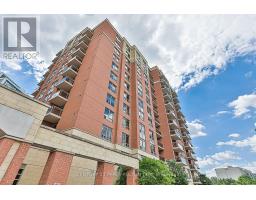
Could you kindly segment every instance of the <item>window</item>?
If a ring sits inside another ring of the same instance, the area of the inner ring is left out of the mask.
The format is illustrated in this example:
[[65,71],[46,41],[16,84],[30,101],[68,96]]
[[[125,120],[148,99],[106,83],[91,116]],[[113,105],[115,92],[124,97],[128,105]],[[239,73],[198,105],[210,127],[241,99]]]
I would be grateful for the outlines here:
[[143,101],[140,99],[138,99],[138,104],[139,118],[142,120],[144,120],[144,114]]
[[104,118],[112,122],[113,122],[113,120],[114,112],[107,108],[105,108],[104,114]]
[[118,67],[113,61],[112,64],[112,69],[115,69],[113,70],[118,71]]
[[107,97],[106,102],[112,106],[114,107],[115,103],[115,99],[112,95],[108,94],[107,93]]
[[[113,54],[113,59],[117,64],[119,61],[119,59],[117,55]],[[113,64],[112,65],[113,67]]]
[[129,129],[129,124],[130,124],[128,119],[124,117],[122,123],[123,128]]
[[128,116],[129,114],[130,109],[129,111],[129,106],[127,106],[124,102],[123,105],[123,112],[127,114]]
[[17,185],[20,180],[26,166],[25,164],[22,164],[12,184],[13,185]]
[[138,86],[138,95],[142,97],[143,95],[142,83],[139,81],[137,82]]
[[144,151],[146,150],[146,141],[145,130],[145,126],[143,124],[139,124],[139,129],[140,143],[140,149]]
[[109,82],[108,88],[114,93],[116,93],[116,87],[113,83]]
[[120,52],[115,46],[114,51],[114,53],[119,57],[120,56]]
[[129,91],[130,87],[130,85],[128,83],[124,82],[124,87],[127,88],[125,89]]
[[129,102],[130,98],[130,95],[128,93],[124,92],[124,100],[128,102]]
[[130,72],[130,69],[128,65],[126,63],[125,66],[125,70],[128,72]]
[[156,155],[155,148],[155,144],[154,135],[153,131],[150,130],[149,132],[150,140],[150,148],[151,154]]
[[129,135],[123,132],[122,135],[122,145],[124,146],[129,147]]
[[125,75],[124,76],[127,81],[130,81],[130,77],[125,71]]
[[111,70],[110,77],[111,79],[115,81],[117,81],[118,78],[117,75],[115,75]]
[[101,134],[101,138],[105,139],[106,140],[111,141],[112,139],[112,128],[109,127],[105,125],[102,126]]

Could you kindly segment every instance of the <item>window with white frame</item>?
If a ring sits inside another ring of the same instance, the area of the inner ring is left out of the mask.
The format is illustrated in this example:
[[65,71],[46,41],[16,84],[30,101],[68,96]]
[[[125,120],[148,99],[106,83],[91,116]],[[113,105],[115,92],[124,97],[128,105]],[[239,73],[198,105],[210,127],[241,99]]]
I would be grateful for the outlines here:
[[140,145],[140,149],[144,151],[146,150],[146,139],[145,130],[145,126],[143,124],[139,124],[139,133],[140,143],[139,141]]
[[109,109],[110,108],[105,108],[104,113],[104,118],[109,121],[112,122],[113,122],[114,112]]
[[143,96],[143,92],[142,83],[139,81],[137,81],[138,93],[138,95],[142,97]]
[[101,139],[102,138],[106,140],[111,141],[112,139],[112,128],[109,127],[105,125],[102,125],[101,135]]
[[110,76],[110,77],[113,81],[117,81],[118,78],[116,74],[111,71]]
[[124,103],[123,104],[123,112],[127,114],[128,116],[130,114],[130,110],[129,106]]
[[106,102],[112,106],[114,107],[115,105],[115,99],[112,95],[108,94],[107,95]]
[[108,88],[114,93],[116,93],[116,86],[111,82],[109,82]]
[[130,123],[128,119],[124,117],[123,116],[122,124],[123,128],[128,129],[130,128]]
[[139,118],[142,120],[144,120],[144,110],[143,101],[140,99],[138,99],[138,108]]
[[122,133],[122,145],[126,147],[129,147],[129,135],[123,132]]

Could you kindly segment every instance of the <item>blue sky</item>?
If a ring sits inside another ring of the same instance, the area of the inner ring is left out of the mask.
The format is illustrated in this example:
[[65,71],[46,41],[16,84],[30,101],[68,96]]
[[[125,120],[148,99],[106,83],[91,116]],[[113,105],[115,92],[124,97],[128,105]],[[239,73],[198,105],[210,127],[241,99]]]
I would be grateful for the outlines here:
[[256,28],[256,15],[124,15],[40,15],[40,55],[37,60],[21,61],[13,61],[0,59],[0,70],[5,72],[28,93],[33,92],[42,76],[56,54],[72,36],[87,26],[93,27],[107,17],[120,33],[126,37],[131,44],[136,44],[151,66],[158,65],[166,75],[171,84],[178,92],[182,109],[186,117],[200,165],[201,171],[210,175],[214,175],[214,168],[229,165],[236,165],[247,168],[256,172],[256,137],[253,131],[256,121]]

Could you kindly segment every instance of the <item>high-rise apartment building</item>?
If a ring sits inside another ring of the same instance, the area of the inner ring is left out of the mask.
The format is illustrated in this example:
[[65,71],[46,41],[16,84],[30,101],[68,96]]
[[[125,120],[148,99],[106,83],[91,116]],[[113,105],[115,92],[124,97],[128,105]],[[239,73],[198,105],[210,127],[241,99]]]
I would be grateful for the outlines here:
[[[36,100],[43,102],[42,111],[46,105],[50,108],[46,113],[34,115],[41,119],[36,124],[40,128],[34,129],[35,133],[24,137],[24,142],[29,141],[28,153],[24,155],[24,162],[20,162],[15,169],[18,177],[15,183],[54,184],[84,184],[86,180],[81,174],[89,170],[98,172],[92,180],[86,183],[105,184],[113,183],[112,177],[105,177],[98,174],[113,173],[115,164],[125,166],[132,175],[138,167],[138,160],[143,156],[164,160],[175,160],[183,165],[184,169],[188,175],[190,182],[197,182],[197,165],[185,119],[181,112],[177,95],[161,71],[156,67],[150,68],[147,61],[137,47],[129,44],[127,40],[118,33],[108,20],[104,21],[92,29],[86,28],[70,40],[62,50],[57,53],[43,79],[39,84],[39,88],[33,94]],[[4,134],[14,133],[10,128],[8,119],[4,119]],[[10,183],[16,178],[10,179],[6,174],[1,182],[1,173],[0,176],[0,183]],[[37,171],[37,179],[31,179],[26,170]],[[136,175],[127,177],[127,184],[135,184]],[[18,174],[19,170],[24,171],[23,178]],[[39,154],[45,158],[39,161]],[[30,113],[32,109],[28,108],[26,112]],[[3,89],[3,93],[10,93]],[[41,166],[40,170],[34,166]]]
[[151,84],[154,88],[152,92],[154,113],[156,130],[158,142],[159,154],[159,158],[162,160],[174,160],[182,165],[188,176],[192,179],[194,183],[198,183],[198,170],[199,168],[196,162],[197,160],[194,153],[192,144],[190,134],[187,127],[185,118],[181,110],[176,92],[172,88],[169,83],[167,79],[160,69],[157,66],[150,69],[150,74]]

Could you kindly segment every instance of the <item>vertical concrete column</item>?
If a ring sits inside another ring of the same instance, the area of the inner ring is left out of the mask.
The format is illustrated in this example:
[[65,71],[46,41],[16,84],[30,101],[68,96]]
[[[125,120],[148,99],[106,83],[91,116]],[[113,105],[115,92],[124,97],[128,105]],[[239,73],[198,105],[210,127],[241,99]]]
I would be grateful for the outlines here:
[[129,168],[127,171],[127,177],[126,184],[129,185],[137,185],[137,181],[138,177],[136,169],[132,168]]
[[51,152],[49,156],[43,171],[39,184],[47,184],[51,185],[56,184],[62,184],[60,185],[66,184],[68,177],[71,165],[73,159],[73,155],[72,155],[62,152],[54,151],[56,152]]
[[111,185],[113,184],[114,172],[114,164],[109,163],[105,162],[98,162],[96,173],[95,181],[95,185]]
[[6,138],[4,138],[0,140],[0,167],[3,162],[10,149],[14,143],[16,141]]
[[1,185],[8,185],[12,184],[25,158],[30,147],[30,144],[25,143],[21,143],[18,148],[13,158],[4,175],[1,181],[0,182]]

